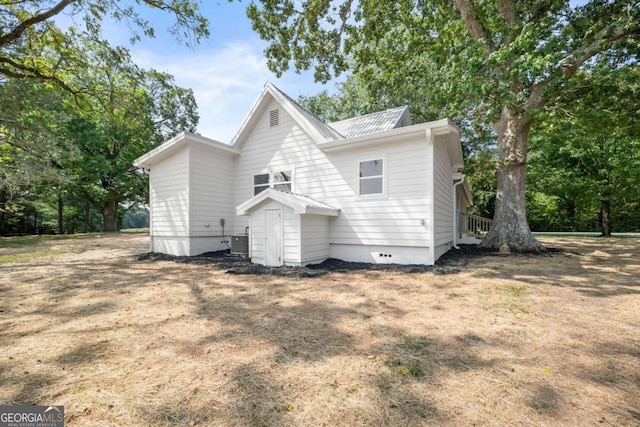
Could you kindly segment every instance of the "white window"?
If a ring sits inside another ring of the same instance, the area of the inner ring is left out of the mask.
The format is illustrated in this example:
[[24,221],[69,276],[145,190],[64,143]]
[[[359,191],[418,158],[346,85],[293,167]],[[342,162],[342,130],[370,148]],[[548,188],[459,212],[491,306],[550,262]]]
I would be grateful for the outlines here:
[[292,189],[292,174],[290,170],[286,171],[274,172],[273,175],[274,189],[285,192],[291,193]]
[[262,174],[254,175],[254,195],[256,195],[270,187],[270,175],[271,174],[267,173],[266,174]]
[[384,187],[383,183],[384,173],[384,163],[383,159],[376,159],[359,162],[359,195],[363,196],[366,195],[380,195],[384,193]]
[[272,172],[254,175],[253,179],[254,195],[256,195],[269,188],[273,188],[280,191],[290,193],[292,192],[292,170],[284,170],[282,171],[270,171]]

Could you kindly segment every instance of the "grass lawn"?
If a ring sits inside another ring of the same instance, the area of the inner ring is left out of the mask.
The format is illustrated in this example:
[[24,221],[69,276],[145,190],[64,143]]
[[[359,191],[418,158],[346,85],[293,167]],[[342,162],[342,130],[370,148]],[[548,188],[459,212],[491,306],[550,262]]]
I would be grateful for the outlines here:
[[139,234],[116,234],[67,239],[40,239],[25,245],[0,245],[0,404],[27,405],[64,405],[66,426],[316,426],[513,425],[640,426],[640,239],[545,237],[542,243],[568,251],[544,256],[479,256],[458,267],[417,274],[361,271],[304,279],[227,274],[208,265],[185,264],[168,261],[135,261],[131,255],[148,251],[148,236]]

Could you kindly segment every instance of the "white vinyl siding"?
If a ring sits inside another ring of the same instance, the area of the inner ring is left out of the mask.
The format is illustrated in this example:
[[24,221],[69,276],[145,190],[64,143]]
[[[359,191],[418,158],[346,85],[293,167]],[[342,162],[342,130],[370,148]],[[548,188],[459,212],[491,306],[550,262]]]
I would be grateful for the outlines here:
[[301,215],[294,214],[293,209],[284,205],[283,210],[283,240],[284,264],[300,264],[300,238],[301,222],[300,224]]
[[[236,161],[236,174],[235,207],[253,197],[253,175],[266,170],[295,170],[295,192],[340,209],[339,216],[331,220],[330,243],[407,246],[422,247],[428,246],[428,213],[430,202],[428,191],[428,165],[431,160],[424,135],[415,135],[411,138],[396,140],[391,144],[367,146],[329,153],[322,152],[314,142],[288,114],[285,109],[280,109],[280,125],[274,129],[269,127],[269,111],[280,107],[273,101],[266,109],[252,132],[242,146],[240,156]],[[360,198],[358,194],[359,162],[366,159],[385,159],[386,193],[384,198]],[[236,232],[242,232],[248,223],[247,217],[239,217],[235,228]],[[422,219],[427,220],[426,225],[421,224]]]
[[185,148],[153,167],[150,172],[150,201],[152,214],[151,227],[154,236],[176,236],[185,237],[189,235],[189,164],[188,149]]
[[189,148],[190,152],[191,190],[191,236],[197,237],[204,236],[221,236],[223,231],[219,219],[225,219],[224,231],[227,236],[232,233],[235,214],[233,199],[233,158],[228,155],[217,150],[196,144],[192,144]]
[[329,224],[329,218],[325,216],[315,215],[300,215],[301,225],[301,229],[303,233],[301,238],[302,246],[301,257],[303,266],[309,263],[318,263],[330,257]]
[[444,141],[439,141],[437,136],[434,146],[434,203],[435,247],[452,242],[453,236],[453,174],[451,162]]
[[[278,103],[272,102],[265,110],[241,148],[241,156],[236,159],[235,176],[234,206],[237,206],[254,196],[253,176],[269,170],[276,174],[282,171],[291,171],[296,193],[307,195],[308,184],[299,188],[298,165],[302,165],[306,168],[318,168],[320,174],[317,178],[321,178],[324,171],[331,167],[326,157],[315,145],[311,139],[306,133]],[[269,127],[270,111],[279,108],[279,126],[273,128]],[[248,224],[248,217],[238,217],[235,226],[235,231],[241,233]],[[304,178],[313,181],[314,177],[308,177]]]
[[[430,198],[427,190],[429,180],[428,176],[429,152],[425,139],[399,141],[386,146],[385,152],[363,148],[351,151],[331,153],[330,158],[338,168],[339,176],[354,176],[354,187],[358,177],[358,161],[353,162],[369,153],[371,158],[377,154],[386,161],[385,171],[387,175],[385,197],[379,198],[358,197],[356,188],[343,188],[320,200],[328,204],[341,209],[340,214],[331,224],[331,243],[342,244],[388,245],[421,247],[428,246],[428,223],[421,225],[421,220],[427,221]],[[298,183],[303,180],[298,173]]]

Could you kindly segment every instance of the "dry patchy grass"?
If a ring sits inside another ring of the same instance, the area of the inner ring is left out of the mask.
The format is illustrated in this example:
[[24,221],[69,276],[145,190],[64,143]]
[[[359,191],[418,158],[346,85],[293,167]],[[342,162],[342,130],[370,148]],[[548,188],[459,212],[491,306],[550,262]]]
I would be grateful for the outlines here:
[[8,258],[0,266],[0,404],[63,404],[68,426],[98,426],[449,425],[640,425],[640,247],[638,239],[542,239],[547,244],[575,252],[543,257],[519,256],[474,258],[461,271],[415,274],[376,272],[335,273],[312,279],[229,275],[205,265],[134,261],[131,255],[146,251],[148,240],[144,235],[120,235],[46,241],[26,249],[0,248],[0,257],[28,251],[45,255]]

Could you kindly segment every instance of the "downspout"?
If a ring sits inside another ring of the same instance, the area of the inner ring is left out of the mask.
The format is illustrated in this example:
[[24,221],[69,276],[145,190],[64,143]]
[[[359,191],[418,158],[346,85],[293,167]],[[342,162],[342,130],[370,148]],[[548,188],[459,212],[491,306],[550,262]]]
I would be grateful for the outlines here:
[[431,158],[429,175],[430,177],[429,190],[430,198],[431,198],[428,212],[430,224],[429,227],[429,252],[427,262],[428,265],[435,265],[435,205],[434,201],[435,197],[435,167],[434,165],[435,149],[434,145],[435,143],[431,128],[427,128],[425,132],[428,145],[429,154]]
[[454,182],[453,189],[453,247],[456,249],[460,249],[456,244],[458,230],[457,230],[459,222],[458,218],[457,203],[457,195],[456,190],[458,185],[463,184],[465,175],[461,173],[459,181]]
[[150,252],[155,252],[154,236],[153,223],[153,205],[152,201],[151,180],[151,168],[143,168],[143,171],[149,175],[149,224],[150,246]]

